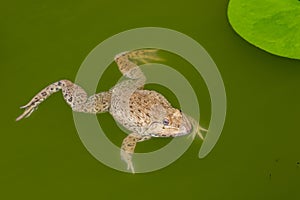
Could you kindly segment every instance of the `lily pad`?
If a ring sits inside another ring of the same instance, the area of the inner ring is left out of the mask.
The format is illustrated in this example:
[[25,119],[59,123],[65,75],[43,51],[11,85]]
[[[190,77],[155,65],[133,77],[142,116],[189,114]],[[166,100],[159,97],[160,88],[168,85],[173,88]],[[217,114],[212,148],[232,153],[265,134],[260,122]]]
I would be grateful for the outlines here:
[[238,34],[247,41],[256,46],[270,53],[289,58],[300,59],[300,0],[251,0],[247,1],[243,0],[230,0],[228,7],[228,18],[231,25]]

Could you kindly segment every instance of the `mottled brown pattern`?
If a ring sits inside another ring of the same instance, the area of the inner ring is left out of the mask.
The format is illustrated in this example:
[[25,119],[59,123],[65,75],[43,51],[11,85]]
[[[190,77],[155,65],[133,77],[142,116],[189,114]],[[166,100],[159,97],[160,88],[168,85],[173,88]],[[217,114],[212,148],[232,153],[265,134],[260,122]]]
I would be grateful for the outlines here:
[[[166,98],[156,91],[143,90],[146,78],[136,63],[145,63],[151,61],[157,62],[163,60],[157,56],[157,49],[142,49],[129,52],[125,52],[117,55],[114,60],[118,65],[120,72],[129,79],[116,85],[108,91],[95,94],[89,97],[85,91],[79,86],[68,80],[61,80],[50,85],[34,96],[30,102],[21,108],[25,108],[25,112],[16,119],[17,121],[23,118],[30,116],[33,111],[37,109],[38,105],[55,92],[61,90],[65,101],[69,104],[73,111],[97,114],[95,113],[109,112],[119,123],[132,132],[123,140],[121,148],[121,157],[127,164],[127,168],[134,173],[134,168],[131,160],[137,142],[141,142],[149,139],[152,137],[175,137],[191,133],[192,125],[196,126],[197,130],[203,130],[192,118],[188,117],[179,110],[175,108],[168,102]],[[201,132],[199,135],[202,137]]]

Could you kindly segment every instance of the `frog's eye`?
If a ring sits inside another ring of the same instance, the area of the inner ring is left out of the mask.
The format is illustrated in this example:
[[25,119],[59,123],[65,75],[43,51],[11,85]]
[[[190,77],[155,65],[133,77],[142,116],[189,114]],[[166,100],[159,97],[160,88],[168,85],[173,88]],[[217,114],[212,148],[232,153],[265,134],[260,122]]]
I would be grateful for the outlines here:
[[169,123],[168,119],[164,119],[163,122],[164,125],[169,125]]

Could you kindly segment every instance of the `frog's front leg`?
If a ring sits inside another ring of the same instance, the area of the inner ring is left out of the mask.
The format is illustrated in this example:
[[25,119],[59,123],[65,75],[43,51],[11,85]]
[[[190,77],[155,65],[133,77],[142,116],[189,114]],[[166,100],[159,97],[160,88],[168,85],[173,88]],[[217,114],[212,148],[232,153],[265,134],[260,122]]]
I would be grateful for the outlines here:
[[147,140],[151,138],[151,136],[147,135],[144,136],[136,133],[131,133],[123,140],[121,150],[121,159],[125,161],[127,164],[127,169],[132,171],[132,173],[135,173],[132,161],[132,156],[134,152],[135,147],[137,142],[141,142]]
[[110,104],[111,92],[104,92],[93,95],[89,97],[85,91],[79,86],[75,84],[68,80],[61,80],[52,84],[51,84],[42,90],[36,95],[32,98],[30,102],[21,108],[26,110],[16,119],[17,121],[30,116],[33,111],[37,109],[39,104],[41,103],[54,93],[62,90],[63,96],[65,100],[71,107],[73,111],[91,113],[95,113],[104,112],[108,111]]

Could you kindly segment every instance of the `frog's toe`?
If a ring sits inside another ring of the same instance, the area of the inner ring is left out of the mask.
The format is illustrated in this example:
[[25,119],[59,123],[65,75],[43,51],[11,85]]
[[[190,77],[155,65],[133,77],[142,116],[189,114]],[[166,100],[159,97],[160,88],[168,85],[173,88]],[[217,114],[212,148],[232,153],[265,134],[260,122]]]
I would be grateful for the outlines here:
[[23,106],[19,108],[24,109],[26,110],[15,120],[17,121],[21,120],[21,119],[29,117],[33,112],[33,111],[37,110],[37,106],[31,106],[25,105],[27,106]]
[[135,173],[133,165],[131,160],[130,162],[127,163],[127,170],[131,171],[133,174]]
[[121,150],[121,159],[127,163],[127,170],[129,170],[133,173],[135,173],[132,161],[132,154],[127,152],[123,150]]
[[194,131],[190,133],[187,137],[187,139],[189,139],[194,140],[196,135],[196,132]]

